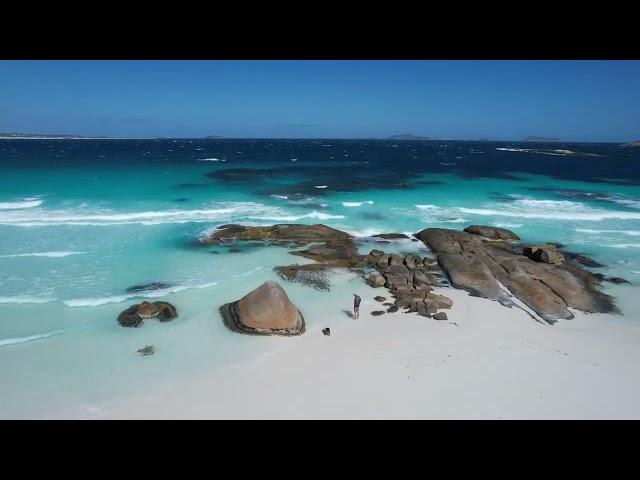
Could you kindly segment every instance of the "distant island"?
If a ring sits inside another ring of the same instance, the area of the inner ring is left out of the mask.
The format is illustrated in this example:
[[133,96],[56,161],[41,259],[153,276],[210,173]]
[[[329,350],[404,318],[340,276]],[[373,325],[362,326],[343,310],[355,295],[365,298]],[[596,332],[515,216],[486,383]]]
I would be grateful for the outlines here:
[[431,138],[427,137],[418,136],[410,134],[401,134],[397,135],[393,135],[388,138],[390,140],[431,140]]
[[17,133],[0,133],[0,139],[101,139],[110,138],[112,137],[100,136],[90,137],[75,135],[46,134]]
[[635,141],[624,144],[624,146],[631,147],[640,147],[640,140],[636,141]]
[[529,136],[521,140],[524,142],[561,142],[562,140],[558,138],[547,137]]

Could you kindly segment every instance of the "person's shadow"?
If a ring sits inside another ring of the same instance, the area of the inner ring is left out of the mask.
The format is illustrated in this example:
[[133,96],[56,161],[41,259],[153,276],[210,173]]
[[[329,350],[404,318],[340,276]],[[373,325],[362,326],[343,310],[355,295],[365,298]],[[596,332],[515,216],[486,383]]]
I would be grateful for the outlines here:
[[353,313],[349,310],[343,309],[345,310],[341,310],[350,318],[353,319],[354,317]]

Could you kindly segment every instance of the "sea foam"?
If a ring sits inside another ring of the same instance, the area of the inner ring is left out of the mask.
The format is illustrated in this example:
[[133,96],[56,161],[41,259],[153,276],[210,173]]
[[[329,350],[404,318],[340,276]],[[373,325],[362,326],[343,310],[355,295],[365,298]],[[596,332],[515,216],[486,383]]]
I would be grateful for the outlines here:
[[28,253],[18,254],[4,255],[0,255],[0,258],[29,257],[42,257],[59,258],[74,255],[78,255],[83,254],[86,252],[68,251],[54,251],[52,252],[44,252]]
[[0,202],[0,210],[9,210],[20,209],[33,208],[39,206],[44,202],[38,198],[25,198],[16,201],[8,202]]
[[138,298],[154,298],[163,297],[169,294],[176,293],[187,290],[207,288],[218,285],[217,281],[209,283],[190,286],[186,285],[182,285],[170,287],[164,289],[152,290],[130,294],[104,297],[90,298],[83,298],[67,300],[63,301],[64,305],[71,307],[92,307],[116,303],[121,303],[129,299]]
[[25,343],[33,341],[50,337],[64,333],[64,330],[56,330],[44,334],[28,336],[23,337],[19,337],[0,339],[0,347],[3,346]]

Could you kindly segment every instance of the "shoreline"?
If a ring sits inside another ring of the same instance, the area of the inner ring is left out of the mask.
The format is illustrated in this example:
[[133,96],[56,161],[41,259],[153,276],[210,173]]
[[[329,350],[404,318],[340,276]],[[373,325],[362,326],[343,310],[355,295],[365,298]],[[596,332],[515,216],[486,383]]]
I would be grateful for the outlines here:
[[535,322],[523,311],[504,307],[493,301],[470,296],[465,292],[451,288],[436,289],[455,300],[447,321],[437,321],[414,314],[390,313],[376,317],[369,314],[377,305],[372,299],[378,290],[365,286],[360,319],[331,318],[331,336],[323,336],[321,324],[312,324],[304,335],[297,337],[263,337],[266,352],[236,363],[213,367],[209,370],[126,396],[95,403],[71,406],[46,418],[145,419],[330,419],[410,419],[551,419],[555,418],[590,419],[640,418],[640,387],[635,374],[640,368],[640,351],[635,347],[640,341],[640,328],[610,321],[609,315],[576,313],[576,318],[548,326]]

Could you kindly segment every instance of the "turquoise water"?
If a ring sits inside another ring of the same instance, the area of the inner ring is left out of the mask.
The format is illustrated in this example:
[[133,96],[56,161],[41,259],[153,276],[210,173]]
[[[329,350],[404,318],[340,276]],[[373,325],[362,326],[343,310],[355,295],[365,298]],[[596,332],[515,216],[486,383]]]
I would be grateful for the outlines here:
[[[527,241],[558,241],[607,265],[602,273],[628,278],[632,286],[605,286],[619,301],[625,316],[615,321],[638,322],[635,299],[640,276],[640,153],[611,144],[530,145],[486,142],[389,142],[323,140],[27,141],[0,141],[0,385],[0,417],[47,417],[73,404],[92,412],[92,402],[137,391],[154,384],[167,384],[184,375],[256,356],[277,343],[291,339],[247,337],[231,333],[223,326],[216,309],[268,280],[280,281],[306,316],[309,333],[347,319],[342,310],[350,306],[351,292],[364,288],[361,278],[341,272],[332,277],[333,291],[321,292],[278,279],[273,266],[306,261],[281,248],[246,244],[239,253],[230,253],[226,247],[197,247],[192,241],[221,224],[323,223],[362,237],[361,251],[375,247],[366,237],[379,232],[414,233],[426,227],[462,228],[475,223],[509,227]],[[124,329],[115,320],[119,312],[142,298],[160,298],[176,305],[181,316],[171,323],[147,322],[142,329]],[[429,252],[421,243],[405,241],[381,247],[389,250]],[[165,282],[167,287],[144,294],[127,293],[127,288],[152,282]],[[597,157],[558,155],[560,149],[601,154]],[[135,350],[153,344],[157,354],[141,358]]]

